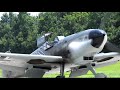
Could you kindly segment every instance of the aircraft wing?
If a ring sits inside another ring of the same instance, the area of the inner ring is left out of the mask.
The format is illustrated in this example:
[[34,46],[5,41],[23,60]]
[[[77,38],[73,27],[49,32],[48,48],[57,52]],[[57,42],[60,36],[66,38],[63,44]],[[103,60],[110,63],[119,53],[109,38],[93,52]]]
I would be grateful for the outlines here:
[[[98,68],[103,67],[117,63],[120,59],[120,55],[117,55],[117,52],[116,54],[114,53],[110,53],[102,54],[104,53],[100,54],[99,54],[94,57],[96,58],[95,62],[93,62],[91,63],[94,68]],[[80,69],[80,66],[78,70],[77,68],[76,70],[71,72],[69,77],[72,78],[78,76],[88,74],[86,73],[90,70],[87,68],[86,69],[86,65],[83,65],[83,67],[82,65]],[[109,57],[113,56],[113,58],[109,58]],[[108,59],[105,60],[105,58],[108,58]],[[78,67],[77,65],[76,67]],[[113,54],[114,55],[112,55],[112,54]],[[97,56],[98,56],[98,57],[97,58]],[[106,56],[107,56],[108,57],[106,57]],[[102,58],[102,59],[101,60],[101,58]],[[103,61],[103,59],[104,59],[104,60]]]
[[[108,53],[101,53],[94,55],[94,61],[100,62],[105,61],[106,61],[113,58],[117,56],[120,56],[120,54],[116,52],[112,52]],[[120,59],[119,57],[118,60]]]
[[[61,56],[57,56],[43,55],[39,55],[25,54],[9,53],[2,53],[1,51],[0,56],[0,68],[3,70],[11,71],[14,73],[12,74],[11,74],[11,77],[15,77],[22,75],[22,76],[24,75],[26,77],[34,77],[32,78],[37,77],[43,77],[43,75],[44,75],[46,71],[43,70],[45,69],[36,68],[32,68],[33,63],[34,64],[45,65],[47,67],[48,67],[50,66],[45,64],[50,63],[57,63],[62,61],[63,60]],[[29,68],[28,70],[26,69]],[[25,72],[26,70],[26,74]],[[13,76],[12,75],[15,75]]]
[[94,67],[97,68],[106,66],[111,65],[116,63],[120,60],[120,56],[117,56],[109,60],[101,62],[96,62]]
[[[111,52],[109,53],[100,53],[95,55],[94,57],[94,61],[91,63],[94,68],[98,68],[110,65],[117,63],[120,59],[120,54],[116,52]],[[85,66],[87,65],[82,65],[84,66],[79,67],[79,69],[74,70],[71,72],[69,77],[72,78],[78,76],[88,74],[86,73],[90,70]],[[78,67],[77,65],[76,67]]]
[[0,53],[0,56],[3,57],[9,57],[9,60],[11,58],[17,61],[17,60],[20,61],[18,60],[22,61],[22,60],[27,62],[31,64],[34,63],[38,63],[39,64],[43,63],[47,62],[45,63],[56,62],[61,62],[63,60],[61,56],[57,56],[43,55],[36,55],[28,54],[24,54],[10,53]]
[[98,67],[96,66],[100,67],[105,66],[111,64],[113,64],[119,61],[120,61],[120,54],[116,52],[112,52],[108,53],[100,53],[95,55],[94,58],[94,62],[96,62],[96,65],[94,66]]

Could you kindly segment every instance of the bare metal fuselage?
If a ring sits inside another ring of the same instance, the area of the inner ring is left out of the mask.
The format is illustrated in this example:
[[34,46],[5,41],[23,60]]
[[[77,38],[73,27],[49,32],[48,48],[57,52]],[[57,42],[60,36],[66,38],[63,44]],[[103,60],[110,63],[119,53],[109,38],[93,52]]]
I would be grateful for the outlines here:
[[[107,40],[107,34],[104,38],[103,42],[99,48],[96,48],[91,45],[92,40],[88,38],[88,36],[90,32],[93,29],[89,29],[89,30],[84,31],[74,34],[71,35],[66,37],[62,40],[59,41],[52,46],[46,49],[46,45],[44,45],[40,47],[35,51],[31,54],[42,54],[49,55],[58,56],[62,56],[64,59],[66,63],[65,68],[66,66],[65,71],[71,70],[69,69],[72,67],[74,67],[78,65],[82,65],[92,62],[92,60],[85,60],[82,58],[86,57],[90,57],[96,54],[97,53],[99,53],[103,48]],[[54,72],[58,71],[59,73],[59,63],[51,64],[52,63],[47,63],[42,65],[40,65],[44,67],[45,66],[51,67],[52,70],[49,72],[56,71]]]

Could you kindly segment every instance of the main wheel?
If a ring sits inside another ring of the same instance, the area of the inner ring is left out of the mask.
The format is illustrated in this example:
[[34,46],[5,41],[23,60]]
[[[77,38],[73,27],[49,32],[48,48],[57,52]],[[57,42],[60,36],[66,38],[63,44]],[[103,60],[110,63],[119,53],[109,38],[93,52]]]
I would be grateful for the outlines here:
[[65,76],[58,76],[55,78],[65,78]]
[[95,78],[108,78],[106,77],[108,76],[103,73],[97,73],[95,76]]

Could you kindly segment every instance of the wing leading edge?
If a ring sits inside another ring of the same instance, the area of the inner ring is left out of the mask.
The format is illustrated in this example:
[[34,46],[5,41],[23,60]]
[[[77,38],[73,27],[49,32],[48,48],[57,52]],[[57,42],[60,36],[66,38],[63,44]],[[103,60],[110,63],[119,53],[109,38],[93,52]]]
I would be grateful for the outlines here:
[[37,59],[37,61],[41,60],[39,61],[50,62],[60,62],[64,59],[60,56],[56,56],[44,55],[35,55],[27,54],[23,54],[9,53],[0,53],[0,56],[3,57],[7,57],[15,59],[17,61],[18,60],[22,61],[22,60],[27,62],[31,61],[29,60],[36,61]]

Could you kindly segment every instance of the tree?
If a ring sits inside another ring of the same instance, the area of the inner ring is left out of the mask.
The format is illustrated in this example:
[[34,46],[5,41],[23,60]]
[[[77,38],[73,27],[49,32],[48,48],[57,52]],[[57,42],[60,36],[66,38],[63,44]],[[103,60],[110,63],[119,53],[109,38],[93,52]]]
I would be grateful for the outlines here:
[[65,36],[82,31],[88,29],[96,28],[98,29],[102,29],[106,31],[108,35],[108,40],[120,46],[120,23],[120,13],[118,12],[47,12],[41,13],[36,17],[32,16],[31,17],[29,13],[25,12],[19,12],[18,16],[17,14],[16,16],[13,12],[9,12],[9,14],[5,13],[3,15],[1,18],[0,23],[0,50],[5,52],[6,51],[10,48],[12,52],[21,53],[30,53],[36,49],[36,39],[44,34],[48,32],[53,32],[53,34],[51,40],[54,40],[55,37],[59,35],[63,35]]

